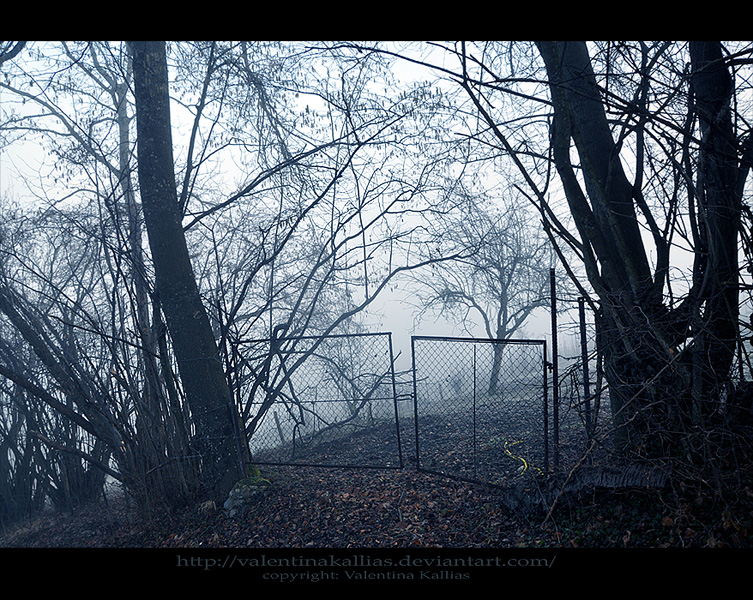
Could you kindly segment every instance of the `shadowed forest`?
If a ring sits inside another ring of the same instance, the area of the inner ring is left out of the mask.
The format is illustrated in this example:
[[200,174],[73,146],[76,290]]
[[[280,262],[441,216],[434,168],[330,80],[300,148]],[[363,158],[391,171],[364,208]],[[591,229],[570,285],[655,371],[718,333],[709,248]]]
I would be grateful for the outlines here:
[[211,548],[749,548],[753,523],[753,379],[751,368],[753,265],[750,171],[753,161],[753,43],[708,41],[480,42],[28,42],[0,42],[0,545],[10,547]]

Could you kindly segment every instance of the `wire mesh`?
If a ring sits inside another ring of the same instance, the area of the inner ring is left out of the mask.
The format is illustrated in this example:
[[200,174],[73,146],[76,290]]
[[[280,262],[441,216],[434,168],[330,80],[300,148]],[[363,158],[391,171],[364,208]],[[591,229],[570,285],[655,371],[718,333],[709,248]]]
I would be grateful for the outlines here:
[[496,340],[413,336],[412,341],[415,407],[416,460],[420,470],[432,472],[459,479],[502,485],[527,472],[546,471],[548,460],[548,436],[546,343],[542,341]]
[[348,467],[400,468],[402,464],[391,337],[391,333],[369,333],[311,337],[287,338],[271,347],[268,339],[251,342],[244,347],[246,376],[247,400],[242,409],[254,463]]

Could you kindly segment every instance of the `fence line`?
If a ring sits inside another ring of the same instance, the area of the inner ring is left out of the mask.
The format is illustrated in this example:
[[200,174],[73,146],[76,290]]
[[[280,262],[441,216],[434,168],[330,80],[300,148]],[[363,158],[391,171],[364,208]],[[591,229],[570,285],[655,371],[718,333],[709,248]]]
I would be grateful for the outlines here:
[[493,340],[489,339],[412,336],[416,449],[417,469],[459,479],[501,485],[528,471],[547,471],[549,467],[549,414],[546,342],[539,340]]
[[378,332],[283,338],[270,345],[270,339],[244,341],[237,349],[242,356],[238,375],[241,418],[254,464],[343,467],[403,468],[405,455],[412,451],[417,469],[456,478],[502,485],[525,472],[548,472],[559,469],[562,451],[567,464],[583,453],[595,431],[603,391],[591,381],[593,356],[588,352],[584,302],[578,299],[580,351],[559,372],[555,330],[550,361],[546,340],[501,340],[436,336],[411,336],[411,368],[404,373],[410,380],[398,394],[391,333]]
[[365,333],[282,338],[271,347],[269,339],[248,341],[244,344],[245,400],[240,409],[249,437],[249,445],[254,464],[265,464],[310,466],[401,468],[403,464],[400,427],[398,413],[391,333]]

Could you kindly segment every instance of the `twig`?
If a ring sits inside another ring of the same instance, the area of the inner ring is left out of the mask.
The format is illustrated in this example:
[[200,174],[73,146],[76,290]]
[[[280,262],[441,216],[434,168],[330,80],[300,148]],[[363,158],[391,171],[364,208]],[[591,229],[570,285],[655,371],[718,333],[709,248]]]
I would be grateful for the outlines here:
[[565,491],[565,488],[572,478],[575,472],[584,462],[595,446],[595,441],[592,440],[589,447],[574,467],[570,470],[566,479],[562,485],[558,494],[554,499],[544,520],[542,525],[548,521],[553,513],[559,499]]

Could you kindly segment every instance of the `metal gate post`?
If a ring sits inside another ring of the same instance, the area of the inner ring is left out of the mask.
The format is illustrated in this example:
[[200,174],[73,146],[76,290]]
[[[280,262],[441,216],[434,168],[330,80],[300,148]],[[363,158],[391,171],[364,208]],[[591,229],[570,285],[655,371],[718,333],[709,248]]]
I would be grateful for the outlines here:
[[551,307],[552,362],[553,384],[552,396],[553,410],[552,419],[553,417],[554,455],[554,463],[555,467],[559,467],[559,391],[558,368],[558,342],[557,305],[556,290],[555,271],[553,267],[550,271],[550,285]]
[[586,325],[585,316],[585,299],[581,296],[578,300],[579,308],[580,333],[581,341],[581,353],[583,365],[583,381],[585,405],[585,413],[587,437],[587,441],[590,442],[592,436],[591,413],[590,383],[589,376],[588,354],[587,345]]

